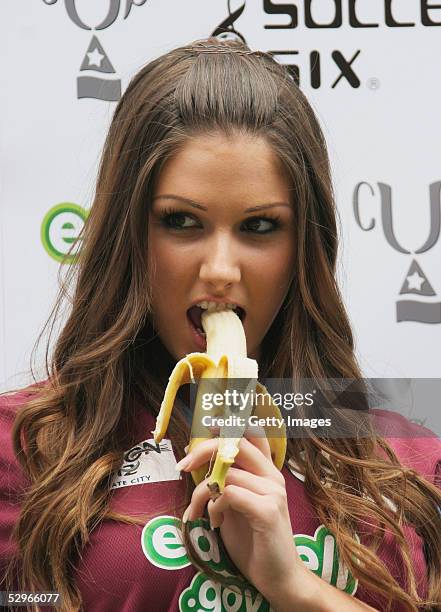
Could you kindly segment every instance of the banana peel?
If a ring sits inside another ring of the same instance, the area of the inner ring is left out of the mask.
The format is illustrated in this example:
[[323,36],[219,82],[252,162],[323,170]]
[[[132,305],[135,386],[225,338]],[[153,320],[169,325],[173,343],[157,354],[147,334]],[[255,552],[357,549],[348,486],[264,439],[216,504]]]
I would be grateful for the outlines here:
[[[213,437],[212,433],[202,425],[202,417],[208,415],[215,416],[226,416],[228,410],[226,406],[203,407],[202,399],[204,393],[224,393],[231,380],[236,390],[240,379],[244,381],[245,391],[254,391],[258,394],[256,403],[249,402],[245,409],[240,411],[240,415],[246,417],[253,414],[259,417],[272,417],[281,418],[280,410],[265,387],[257,381],[258,373],[258,366],[256,361],[247,357],[246,340],[244,330],[239,317],[231,310],[208,310],[202,314],[202,325],[206,334],[207,344],[207,353],[189,353],[177,363],[170,376],[153,433],[155,442],[160,443],[166,432],[177,393],[181,385],[199,382],[195,404],[188,453],[202,441]],[[239,450],[240,437],[245,432],[235,427],[235,437],[228,437],[228,428],[221,428],[218,449],[211,474],[209,474],[210,465],[208,462],[191,473],[196,486],[209,475],[208,484],[211,498],[216,499],[223,491],[228,470]],[[269,444],[274,465],[281,471],[286,453],[286,429],[284,425],[281,429],[269,426],[264,427]],[[202,428],[204,435],[196,435],[195,430],[200,433]]]

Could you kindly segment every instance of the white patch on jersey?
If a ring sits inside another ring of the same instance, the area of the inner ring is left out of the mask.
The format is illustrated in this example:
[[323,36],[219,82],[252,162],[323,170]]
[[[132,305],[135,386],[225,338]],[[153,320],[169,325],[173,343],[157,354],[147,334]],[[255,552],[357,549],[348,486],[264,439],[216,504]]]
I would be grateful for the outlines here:
[[175,470],[176,462],[170,439],[163,439],[159,445],[152,438],[139,443],[129,450],[124,455],[124,461],[120,469],[114,475],[110,489],[119,489],[125,487],[163,481],[169,481],[181,479],[180,473]]

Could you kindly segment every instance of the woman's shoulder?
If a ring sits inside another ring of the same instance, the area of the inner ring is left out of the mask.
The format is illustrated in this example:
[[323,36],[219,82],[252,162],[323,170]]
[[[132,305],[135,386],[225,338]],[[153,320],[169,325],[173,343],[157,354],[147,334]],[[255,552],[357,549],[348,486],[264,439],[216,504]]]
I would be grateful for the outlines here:
[[44,383],[38,383],[10,391],[0,392],[0,418],[6,419],[15,416],[16,413],[19,407],[26,403],[35,393],[35,391]]
[[3,435],[12,428],[12,425],[19,410],[23,406],[34,397],[35,397],[47,381],[41,381],[22,388],[0,393],[0,436]]
[[12,434],[15,419],[21,407],[22,407],[38,393],[39,389],[46,383],[44,381],[10,392],[5,392],[0,395],[0,489],[5,489],[12,490],[23,483],[23,473],[15,455],[13,447]]
[[413,469],[436,484],[441,487],[441,439],[435,432],[421,424],[413,421],[396,412],[378,409],[373,409],[372,413],[374,417],[375,428],[376,432],[383,436],[394,451],[403,465]]

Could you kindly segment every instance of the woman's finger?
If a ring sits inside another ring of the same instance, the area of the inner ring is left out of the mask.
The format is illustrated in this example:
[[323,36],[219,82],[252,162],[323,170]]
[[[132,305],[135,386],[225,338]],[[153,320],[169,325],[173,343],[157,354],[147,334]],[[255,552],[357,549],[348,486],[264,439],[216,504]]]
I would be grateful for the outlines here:
[[[285,480],[279,471],[274,465],[270,459],[266,458],[262,452],[253,444],[245,438],[241,438],[239,445],[239,451],[235,458],[234,464],[245,470],[257,475],[271,478],[280,483]],[[177,464],[176,469],[187,471],[192,471],[198,467],[214,459],[218,449],[219,439],[215,438],[201,442],[196,446],[192,450],[186,457]]]
[[268,521],[277,520],[277,516],[280,511],[275,501],[271,496],[265,495],[260,495],[242,487],[231,484],[226,487],[222,495],[215,500],[214,504],[217,515],[224,512],[230,508],[244,515],[255,527],[267,525]]
[[[271,480],[233,467],[229,467],[226,477],[225,486],[233,484],[249,490],[260,495],[270,495],[276,497],[283,494],[282,487]],[[208,481],[208,477],[196,486],[193,492],[190,506],[192,507],[187,516],[188,520],[194,520],[199,517],[203,516],[205,506],[210,499],[210,492],[207,485]]]
[[260,495],[238,486],[230,484],[221,496],[214,501],[210,500],[207,507],[210,519],[210,525],[212,529],[222,526],[224,518],[224,512],[231,509],[242,514],[251,522],[256,525],[257,520],[263,524],[267,521],[269,515],[273,521],[277,513],[274,511],[268,512],[268,507],[269,496]]
[[191,501],[184,514],[186,520],[195,520],[198,518],[203,516],[205,507],[210,499],[210,492],[207,485],[208,483],[208,478],[206,478],[197,485],[193,491]]
[[244,437],[257,447],[263,454],[268,460],[272,461],[271,454],[271,450],[267,436],[264,428],[255,424],[254,426],[248,426],[245,431]]
[[[271,455],[271,451],[268,439],[264,428],[258,425],[254,425],[252,426],[248,425],[245,430],[243,436],[247,439],[259,449],[264,455],[267,459],[272,460]],[[208,427],[213,436],[219,437],[220,431],[220,427],[216,426]]]
[[210,499],[207,506],[207,510],[209,515],[210,526],[212,530],[221,526],[224,520],[224,513],[219,510],[217,506],[212,499]]
[[237,485],[261,495],[270,495],[279,493],[282,489],[282,488],[279,484],[268,478],[253,474],[244,470],[233,467],[230,467],[227,472],[225,486],[232,484]]

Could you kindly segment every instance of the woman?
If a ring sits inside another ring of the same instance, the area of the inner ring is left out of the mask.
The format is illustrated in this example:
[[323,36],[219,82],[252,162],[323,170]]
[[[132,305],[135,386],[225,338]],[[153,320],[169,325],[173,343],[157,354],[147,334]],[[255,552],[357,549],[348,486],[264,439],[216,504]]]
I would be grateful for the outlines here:
[[259,378],[362,378],[354,354],[352,334],[335,279],[337,249],[336,214],[325,141],[311,107],[286,70],[265,53],[251,52],[243,43],[210,39],[174,50],[148,64],[132,79],[114,114],[102,156],[95,198],[83,233],[81,250],[67,282],[77,276],[68,319],[57,341],[45,381],[2,399],[2,497],[7,499],[1,518],[2,564],[10,559],[8,589],[59,591],[65,610],[247,610],[416,610],[425,603],[438,610],[441,600],[441,493],[435,485],[435,470],[441,459],[441,444],[401,418],[396,421],[407,441],[370,437],[326,439],[314,435],[288,440],[287,461],[281,473],[272,464],[266,438],[243,439],[222,498],[207,504],[205,481],[195,488],[189,472],[209,461],[216,449],[216,439],[203,441],[181,464],[182,480],[174,469],[174,457],[184,459],[192,415],[184,392],[180,394],[165,440],[158,449],[150,439],[171,369],[185,354],[200,350],[203,340],[189,323],[187,310],[201,301],[232,302],[242,307],[249,356],[259,361]]

